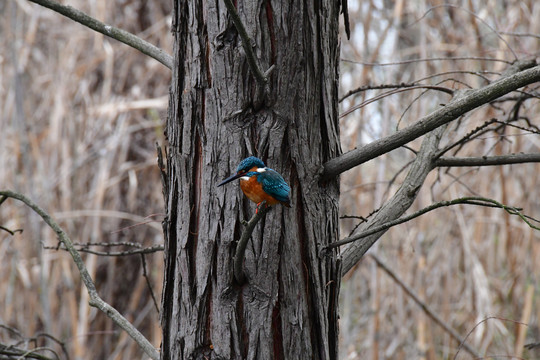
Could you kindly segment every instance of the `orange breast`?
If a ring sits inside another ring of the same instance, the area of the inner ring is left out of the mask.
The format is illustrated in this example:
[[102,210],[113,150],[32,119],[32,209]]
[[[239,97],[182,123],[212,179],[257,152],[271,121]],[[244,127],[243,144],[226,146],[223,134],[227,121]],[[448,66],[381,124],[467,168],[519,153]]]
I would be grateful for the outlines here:
[[241,189],[246,196],[252,201],[258,204],[259,203],[266,200],[268,205],[274,205],[280,202],[274,198],[263,191],[261,183],[257,182],[256,176],[250,176],[249,180],[245,180],[241,179],[240,184]]

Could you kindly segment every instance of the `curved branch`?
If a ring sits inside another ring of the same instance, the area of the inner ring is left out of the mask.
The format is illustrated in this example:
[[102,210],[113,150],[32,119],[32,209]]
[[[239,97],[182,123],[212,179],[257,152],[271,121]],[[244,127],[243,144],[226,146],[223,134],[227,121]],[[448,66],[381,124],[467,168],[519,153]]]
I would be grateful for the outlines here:
[[107,315],[114,322],[129,334],[149,357],[154,360],[158,360],[160,357],[159,353],[151,343],[126,319],[113,307],[100,298],[98,294],[94,283],[79,253],[75,248],[72,241],[65,232],[51,217],[48,213],[24,195],[14,192],[6,190],[7,191],[0,191],[0,195],[18,200],[24,203],[39,215],[44,220],[47,225],[53,229],[72,257],[79,271],[82,280],[88,292],[90,298],[89,303],[92,306],[97,308]]
[[246,247],[249,239],[256,225],[262,218],[271,208],[270,206],[266,206],[266,202],[263,202],[259,205],[259,209],[246,225],[246,226],[237,245],[235,254],[234,259],[234,277],[238,284],[244,284],[246,280],[245,275],[243,269],[243,262],[244,260]]
[[49,348],[45,347],[40,347],[28,350],[19,348],[12,346],[7,346],[0,343],[0,355],[5,355],[7,359],[28,359],[49,360],[53,360],[53,358],[47,357],[36,352],[45,350],[51,352],[55,355],[55,359],[60,359],[59,355],[53,350]]
[[7,232],[12,236],[13,236],[18,232],[22,233],[23,231],[23,229],[19,229],[11,230],[5,227],[0,225],[0,230],[3,230]]
[[[396,132],[384,138],[379,139],[360,148],[352,150],[327,162],[324,166],[321,176],[323,180],[333,178],[341,173],[399,147],[415,139],[432,131],[437,128],[454,120],[471,110],[489,102],[505,94],[540,80],[540,65],[532,68],[520,71],[512,75],[508,75],[482,88],[463,92],[461,96],[457,96],[442,108],[431,113],[412,125]],[[522,64],[524,66],[530,66],[530,62]]]
[[[433,168],[433,160],[437,153],[437,149],[446,126],[445,125],[428,134],[424,140],[415,160],[414,160],[404,181],[396,193],[365,223],[360,226],[357,233],[363,232],[399,218],[413,203],[428,174]],[[343,261],[343,270],[342,274],[345,275],[364,255],[369,249],[386,231],[386,229],[374,233],[366,237],[361,241],[351,243],[342,253]]]
[[411,90],[422,89],[428,89],[440,91],[450,95],[454,94],[453,90],[441,86],[429,85],[412,85],[410,86],[395,86],[393,90],[380,94],[372,98],[366,100],[361,103],[356,105],[345,111],[341,114],[339,116],[340,119],[361,108],[365,107],[365,106],[388,96]]
[[430,85],[423,85],[418,82],[411,82],[413,83],[389,84],[369,85],[365,85],[349,91],[338,100],[339,103],[343,102],[347,98],[358,93],[364,92],[369,90],[390,89],[415,88],[413,89],[424,88],[436,90],[439,90],[446,93],[453,94],[454,91],[450,89],[438,86]]
[[328,245],[322,249],[325,250],[341,246],[361,239],[384,230],[387,230],[392,227],[406,222],[439,208],[462,204],[500,208],[506,211],[511,215],[515,215],[519,216],[532,228],[536,230],[540,230],[540,228],[534,225],[530,222],[526,220],[525,216],[521,214],[517,208],[508,206],[491,199],[482,197],[463,197],[448,201],[440,201],[424,208],[412,214],[388,222],[360,233],[335,242]]
[[81,11],[69,6],[63,5],[51,0],[28,0],[59,13],[85,26],[134,48],[158,61],[170,69],[172,69],[173,63],[172,56],[168,54],[163,50],[148,42],[124,30],[105,24]]

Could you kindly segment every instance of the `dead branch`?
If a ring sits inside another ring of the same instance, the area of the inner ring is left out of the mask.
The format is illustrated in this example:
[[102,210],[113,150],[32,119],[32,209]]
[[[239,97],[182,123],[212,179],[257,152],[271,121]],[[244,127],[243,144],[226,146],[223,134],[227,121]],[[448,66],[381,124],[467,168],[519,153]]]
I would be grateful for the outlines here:
[[530,154],[512,154],[496,156],[466,157],[442,157],[435,161],[435,166],[440,167],[463,167],[486,166],[496,166],[512,164],[529,163],[533,163],[540,162],[540,154],[536,153],[532,153]]
[[[446,128],[446,125],[429,133],[424,140],[415,160],[412,164],[406,177],[403,183],[396,193],[366,222],[359,227],[358,234],[399,218],[413,203],[428,174],[432,168],[432,160],[436,155],[439,142]],[[364,238],[363,241],[352,242],[343,252],[343,276],[360,260],[371,246],[383,235],[386,230],[382,230]]]
[[69,6],[63,5],[51,0],[28,0],[50,9],[75,21],[89,28],[121,42],[155,59],[170,69],[172,69],[173,61],[172,56],[168,54],[163,50],[148,42],[124,30],[105,24],[81,11]]
[[5,191],[0,191],[0,195],[18,200],[24,203],[39,215],[44,220],[47,225],[53,229],[72,257],[79,271],[82,280],[88,292],[90,298],[89,305],[97,308],[105,314],[132,337],[146,354],[154,360],[158,360],[161,356],[154,346],[125,318],[113,307],[100,298],[98,294],[94,283],[79,253],[75,248],[72,241],[65,232],[51,217],[48,213],[24,195],[7,190]]
[[482,88],[467,91],[451,100],[448,104],[424,117],[415,123],[388,136],[372,142],[360,148],[352,150],[327,162],[321,175],[322,179],[327,179],[337,176],[343,172],[397,148],[431,131],[458,118],[464,114],[501,96],[520,88],[540,80],[540,65],[535,67],[520,71],[512,75],[508,75]]
[[344,239],[330,244],[322,248],[323,251],[345,245],[369,236],[379,232],[387,230],[392,227],[409,221],[436,209],[460,204],[499,208],[505,210],[511,215],[519,216],[529,227],[540,231],[539,227],[532,224],[531,220],[536,222],[540,222],[538,220],[522,214],[518,208],[505,205],[495,200],[482,197],[465,197],[447,201],[440,201],[424,208],[414,213],[388,222]]

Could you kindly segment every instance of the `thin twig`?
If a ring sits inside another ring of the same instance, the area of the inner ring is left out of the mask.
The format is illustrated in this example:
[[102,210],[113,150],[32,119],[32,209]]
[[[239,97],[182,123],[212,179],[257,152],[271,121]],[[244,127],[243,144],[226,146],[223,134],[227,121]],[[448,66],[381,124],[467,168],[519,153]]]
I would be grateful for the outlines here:
[[23,229],[19,229],[11,230],[5,227],[0,225],[0,230],[3,230],[7,232],[12,236],[13,236],[18,232],[22,233],[23,231]]
[[415,303],[421,307],[425,314],[429,317],[442,328],[459,344],[459,348],[463,347],[468,352],[475,357],[479,357],[478,352],[465,343],[466,337],[464,340],[456,330],[455,330],[436,314],[436,312],[417,296],[413,290],[407,285],[384,263],[374,254],[369,254],[379,267],[387,273],[404,291]]
[[411,90],[420,89],[426,89],[437,90],[448,94],[453,96],[454,91],[450,89],[444,87],[431,85],[411,85],[413,86],[398,87],[394,87],[395,89],[378,95],[372,98],[366,100],[361,103],[350,108],[345,111],[339,115],[339,118],[342,118],[359,109],[369,104],[382,99],[388,96],[407,91]]
[[479,16],[475,13],[463,7],[457,5],[447,4],[440,4],[442,5],[437,5],[430,8],[418,19],[404,27],[408,27],[414,25],[427,16],[430,12],[440,8],[452,8],[460,10],[465,12],[472,16],[484,24],[488,28],[505,44],[516,60],[518,59],[518,57],[512,48],[506,40],[502,37],[498,31],[494,28],[485,20]]
[[423,62],[442,61],[455,61],[460,60],[469,61],[471,60],[484,61],[501,62],[511,64],[511,61],[500,59],[486,57],[466,56],[462,57],[443,57],[423,58],[415,59],[403,60],[392,62],[384,63],[366,62],[358,61],[347,59],[341,59],[341,61],[366,66],[395,66],[407,64]]
[[[469,336],[473,333],[476,328],[483,323],[489,321],[487,320],[496,319],[502,321],[512,322],[512,323],[526,326],[530,326],[527,324],[519,321],[508,319],[498,317],[494,316],[490,316],[476,323],[473,327],[467,334],[465,338],[460,344],[455,354],[454,355],[453,360],[456,360],[459,353],[462,347],[464,348],[467,346],[465,342]],[[512,356],[510,358],[514,359],[516,357]],[[482,359],[484,358],[481,358],[477,356],[477,358]]]
[[457,146],[463,147],[462,146],[473,138],[479,136],[484,133],[489,126],[497,121],[497,119],[493,118],[485,122],[469,132],[459,140],[451,144],[440,150],[436,158],[440,157],[445,153]]
[[447,201],[443,201],[435,203],[420,210],[410,215],[399,218],[385,223],[381,225],[367,230],[360,233],[330,244],[322,248],[323,251],[341,246],[361,239],[371,235],[388,229],[392,227],[409,221],[426,213],[439,208],[462,204],[500,208],[506,211],[511,215],[519,216],[529,227],[540,231],[540,227],[533,225],[526,216],[521,213],[518,208],[507,206],[492,199],[481,197],[465,197]]
[[352,150],[333,159],[324,164],[324,169],[321,176],[323,181],[337,176],[343,172],[397,148],[415,139],[432,131],[437,128],[458,118],[464,114],[505,94],[540,80],[540,65],[529,69],[521,71],[513,75],[506,76],[484,87],[474,90],[470,90],[456,97],[444,106],[419,120],[413,124],[388,136],[374,141],[360,148]]
[[[92,250],[85,247],[76,249],[77,251],[96,255],[103,256],[109,256],[113,257],[122,256],[126,256],[142,254],[149,254],[157,252],[163,251],[164,249],[163,245],[157,245],[149,247],[138,249],[122,251],[112,252]],[[58,250],[58,247],[44,246],[44,249],[53,250]],[[66,248],[62,248],[62,250],[65,250],[70,251]]]
[[[392,89],[425,89],[438,90],[452,95],[454,91],[451,89],[439,86],[431,85],[424,85],[417,83],[403,83],[399,84],[389,84],[371,85],[367,85],[359,87],[348,92],[338,100],[340,103],[347,98],[358,93],[364,92],[369,90]],[[392,92],[381,94],[387,96],[397,92],[393,91]]]
[[524,349],[525,348],[529,350],[531,350],[535,348],[540,347],[540,342],[535,342],[537,343],[529,343],[524,345]]
[[62,341],[51,335],[47,333],[37,333],[33,338],[45,337],[45,338],[49,339],[58,344],[61,348],[63,352],[66,359],[68,360],[70,359],[66,346],[66,344]]
[[259,206],[257,211],[254,216],[250,219],[245,228],[238,242],[234,258],[234,276],[238,284],[244,284],[246,280],[243,268],[244,257],[247,244],[256,225],[262,218],[271,208],[270,206],[266,206],[266,202],[262,202]]
[[53,352],[56,357],[54,359],[60,359],[59,356],[51,349],[43,347],[35,348],[30,350],[15,348],[10,346],[0,345],[0,355],[5,355],[7,359],[11,359],[15,358],[18,359],[27,359],[50,360],[54,360],[52,358],[36,353],[38,351],[47,350]]
[[72,257],[79,271],[82,281],[87,289],[90,300],[88,305],[98,308],[133,338],[141,348],[151,359],[156,360],[160,359],[160,354],[152,344],[126,319],[113,307],[100,298],[93,281],[79,253],[75,248],[72,241],[65,232],[51,217],[48,213],[24,195],[7,190],[5,191],[0,191],[0,195],[9,197],[21,201],[34,211],[44,220],[47,225],[53,229]]
[[81,11],[69,6],[63,5],[51,0],[28,0],[59,13],[83,25],[107,36],[117,40],[155,59],[170,69],[172,69],[173,63],[173,58],[163,50],[148,42],[124,30],[105,24]]
[[146,258],[144,254],[140,254],[142,263],[143,275],[144,279],[145,277],[146,283],[148,288],[155,307],[158,314],[160,313],[160,310],[155,296],[150,281],[149,277],[147,273],[146,260]]

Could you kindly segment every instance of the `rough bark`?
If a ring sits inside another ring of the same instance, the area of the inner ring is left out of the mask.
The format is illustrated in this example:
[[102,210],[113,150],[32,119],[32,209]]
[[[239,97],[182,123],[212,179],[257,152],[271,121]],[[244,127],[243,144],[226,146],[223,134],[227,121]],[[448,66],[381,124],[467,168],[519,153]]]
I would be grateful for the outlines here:
[[[340,154],[337,113],[337,88],[339,52],[338,23],[339,4],[334,1],[310,2],[237,1],[236,7],[249,35],[253,40],[258,61],[263,71],[276,65],[269,79],[269,92],[261,106],[255,106],[256,83],[248,67],[240,39],[223,3],[215,2],[176,0],[173,17],[174,61],[167,131],[169,143],[166,182],[165,261],[166,267],[162,303],[162,359],[337,359],[337,298],[340,281],[339,265],[335,253],[319,259],[319,246],[338,239],[338,183],[336,178],[322,184],[317,181],[322,164]],[[235,170],[240,160],[249,155],[256,155],[282,174],[292,188],[290,209],[276,205],[258,225],[247,248],[244,267],[248,282],[241,286],[233,282],[233,253],[242,229],[241,220],[250,218],[255,208],[243,197],[237,183],[218,188],[216,183]]]

